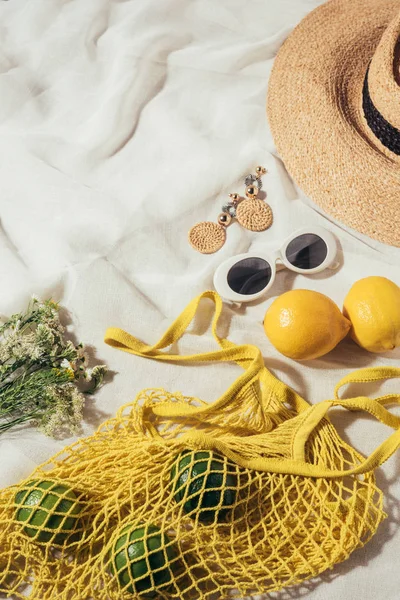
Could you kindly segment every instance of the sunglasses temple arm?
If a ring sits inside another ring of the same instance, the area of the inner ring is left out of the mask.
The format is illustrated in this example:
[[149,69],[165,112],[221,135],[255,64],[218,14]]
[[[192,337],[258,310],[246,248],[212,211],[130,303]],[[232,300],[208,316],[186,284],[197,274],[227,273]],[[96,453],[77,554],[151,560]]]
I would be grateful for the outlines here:
[[330,270],[337,270],[339,268],[340,264],[340,262],[338,261],[333,262],[329,267],[326,267]]

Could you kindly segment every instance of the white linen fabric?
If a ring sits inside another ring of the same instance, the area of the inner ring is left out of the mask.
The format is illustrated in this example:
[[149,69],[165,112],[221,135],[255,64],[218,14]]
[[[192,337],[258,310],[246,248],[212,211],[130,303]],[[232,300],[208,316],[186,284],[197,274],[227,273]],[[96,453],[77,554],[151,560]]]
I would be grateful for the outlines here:
[[[237,365],[185,366],[162,364],[121,353],[106,346],[102,340],[107,326],[120,326],[148,342],[154,342],[193,297],[212,286],[213,270],[227,257],[253,248],[274,249],[295,229],[316,223],[334,231],[340,243],[340,268],[307,278],[287,271],[280,272],[267,298],[244,307],[226,306],[224,329],[231,341],[256,343],[262,350],[268,368],[313,403],[332,397],[334,384],[349,371],[366,366],[399,364],[399,350],[385,356],[366,353],[349,340],[321,359],[300,364],[284,358],[271,346],[262,329],[263,315],[274,297],[292,288],[307,288],[326,293],[340,305],[352,284],[361,277],[383,274],[400,284],[400,251],[370,241],[325,218],[300,195],[275,153],[265,111],[268,78],[277,50],[299,20],[319,4],[318,0],[163,0],[2,0],[0,4],[0,313],[9,314],[23,308],[33,293],[58,300],[69,312],[69,330],[80,340],[92,345],[96,360],[106,362],[113,373],[105,387],[86,404],[83,434],[88,434],[143,388],[161,386],[213,401],[241,371]],[[281,599],[305,597],[311,600],[355,600],[367,597],[377,600],[398,600],[400,585],[399,557],[400,549],[400,453],[379,470],[378,480],[386,495],[388,518],[373,540],[332,572],[301,586],[269,597]],[[219,253],[208,256],[197,254],[187,243],[187,231],[198,221],[215,220],[228,193],[243,190],[242,178],[259,163],[269,168],[263,182],[276,219],[271,230],[252,234],[235,224],[228,229],[227,243]],[[52,441],[28,426],[0,436],[0,486],[5,486],[27,476],[34,467],[75,438]],[[390,433],[363,415],[338,411],[334,419],[344,437],[367,454]],[[179,346],[181,352],[201,352],[215,346],[210,333],[204,331],[211,309],[205,302],[203,314]],[[364,392],[377,394],[377,386]],[[355,385],[347,393],[359,393]]]

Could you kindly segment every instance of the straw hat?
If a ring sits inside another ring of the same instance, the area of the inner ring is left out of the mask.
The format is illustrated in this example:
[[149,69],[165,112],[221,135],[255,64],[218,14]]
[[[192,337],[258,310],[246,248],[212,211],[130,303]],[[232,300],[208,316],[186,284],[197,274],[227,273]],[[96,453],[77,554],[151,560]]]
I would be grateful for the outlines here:
[[277,148],[289,172],[302,190],[327,213],[358,231],[383,242],[400,247],[400,73],[399,69],[400,45],[400,0],[331,0],[309,14],[299,25],[284,43],[277,56],[270,79],[267,110],[271,128]]

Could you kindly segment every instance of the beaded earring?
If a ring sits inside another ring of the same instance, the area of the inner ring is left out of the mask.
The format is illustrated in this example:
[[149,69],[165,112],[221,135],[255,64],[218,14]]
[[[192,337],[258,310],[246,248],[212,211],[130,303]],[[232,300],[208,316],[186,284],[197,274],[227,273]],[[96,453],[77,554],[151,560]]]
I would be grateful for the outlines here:
[[255,170],[255,175],[249,174],[245,179],[246,190],[245,191],[246,198],[241,198],[237,193],[229,194],[230,200],[222,206],[222,211],[218,217],[217,222],[202,222],[195,225],[189,232],[189,242],[194,249],[204,254],[216,253],[224,244],[226,240],[226,230],[235,218],[243,227],[250,230],[259,232],[267,229],[272,225],[273,219],[272,211],[269,205],[257,197],[262,187],[262,183],[261,176],[268,172],[263,167],[259,166]]

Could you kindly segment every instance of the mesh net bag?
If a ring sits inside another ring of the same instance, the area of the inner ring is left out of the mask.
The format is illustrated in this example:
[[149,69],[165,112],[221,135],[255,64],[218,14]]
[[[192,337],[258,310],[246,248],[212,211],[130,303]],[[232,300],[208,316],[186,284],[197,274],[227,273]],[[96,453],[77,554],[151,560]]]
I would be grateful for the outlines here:
[[[120,329],[108,329],[106,342],[125,351],[159,360],[204,361],[237,361],[245,370],[224,395],[212,404],[159,389],[142,390],[133,403],[124,406],[92,436],[80,440],[36,469],[27,480],[0,492],[0,594],[17,598],[84,600],[148,598],[217,599],[248,596],[275,591],[311,578],[346,558],[370,539],[385,516],[382,507],[382,494],[375,484],[374,470],[400,446],[400,419],[386,410],[385,404],[400,402],[397,394],[376,399],[362,397],[340,400],[338,394],[340,386],[353,381],[371,381],[400,376],[400,369],[379,368],[361,370],[339,382],[333,399],[312,406],[267,371],[259,349],[249,345],[237,346],[217,336],[216,329],[222,306],[219,296],[209,291],[193,301],[155,346],[147,346]],[[366,459],[341,439],[326,414],[331,406],[342,406],[352,410],[365,410],[396,431]],[[222,349],[194,356],[178,356],[161,352],[181,336],[193,318],[203,296],[215,301],[214,334]]]

